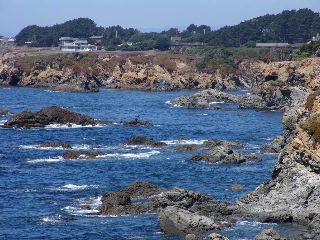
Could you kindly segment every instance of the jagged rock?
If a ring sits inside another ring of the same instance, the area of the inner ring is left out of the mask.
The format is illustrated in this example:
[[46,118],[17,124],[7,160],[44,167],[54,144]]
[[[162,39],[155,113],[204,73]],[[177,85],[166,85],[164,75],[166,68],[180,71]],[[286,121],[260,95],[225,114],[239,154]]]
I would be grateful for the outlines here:
[[123,125],[126,126],[152,126],[153,124],[149,121],[144,121],[140,120],[137,118],[131,121],[122,122]]
[[12,113],[8,110],[3,108],[0,108],[0,117],[3,116],[9,115]]
[[272,142],[265,146],[261,149],[261,153],[279,153],[283,148],[285,143],[284,142],[284,137],[282,136],[277,136]]
[[230,240],[228,238],[221,235],[219,234],[213,233],[208,236],[208,240]]
[[273,229],[266,229],[268,230],[263,230],[259,235],[255,237],[255,240],[283,240],[277,232]]
[[155,147],[159,147],[166,146],[166,143],[156,141],[152,139],[144,137],[138,136],[134,136],[130,138],[126,141],[127,146],[128,145],[145,145]]
[[104,154],[100,152],[86,151],[76,151],[71,150],[64,152],[63,157],[65,159],[94,159],[100,156]]
[[66,124],[89,125],[97,125],[98,121],[84,115],[78,113],[72,112],[60,107],[53,106],[53,107],[44,108],[38,112],[29,112],[25,111],[15,115],[7,121],[4,125],[6,127],[29,128],[40,127],[44,127],[51,124]]
[[70,149],[71,147],[71,145],[67,143],[61,142],[47,142],[40,144],[40,147],[47,148],[57,148],[61,147],[59,148]]
[[197,232],[204,232],[206,231],[219,229],[222,227],[216,223],[215,223],[213,219],[202,215],[197,214],[181,208],[174,206],[170,206],[160,210],[158,217],[159,223],[161,228],[163,232],[169,235],[180,235],[192,233]]
[[229,203],[216,201],[203,194],[181,189],[173,189],[169,190],[147,183],[135,183],[117,192],[108,193],[102,197],[102,204],[99,209],[100,215],[122,215],[126,214],[159,213],[159,221],[161,226],[165,233],[172,234],[192,234],[209,230],[230,226],[230,223],[233,222],[233,215],[237,213],[237,208]]
[[240,153],[235,151],[229,147],[221,146],[217,146],[212,149],[207,153],[194,156],[190,159],[193,161],[204,161],[209,163],[213,163],[234,164],[240,164],[246,162],[259,161],[260,159],[258,156],[254,155],[244,155]]
[[188,234],[185,236],[185,240],[203,240],[202,236],[200,235],[192,234]]

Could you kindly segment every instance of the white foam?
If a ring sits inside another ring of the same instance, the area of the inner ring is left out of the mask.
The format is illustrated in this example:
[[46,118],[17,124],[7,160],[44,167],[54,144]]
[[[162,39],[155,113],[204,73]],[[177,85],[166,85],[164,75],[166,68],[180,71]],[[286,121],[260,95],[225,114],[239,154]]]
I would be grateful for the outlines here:
[[238,221],[236,224],[236,225],[241,226],[247,226],[254,227],[266,225],[278,225],[275,223],[265,223],[254,221]]
[[60,157],[50,158],[39,159],[29,160],[26,162],[30,163],[55,163],[60,162],[65,160],[62,156],[58,156]]
[[[79,199],[79,207],[73,206],[67,206],[62,209],[70,214],[75,215],[81,215],[94,214],[99,212],[99,210],[98,209],[102,202],[101,201],[102,197],[100,196],[96,197],[94,197],[82,199]],[[89,205],[91,209],[81,209],[80,205]]]
[[44,127],[47,129],[62,129],[79,128],[100,128],[105,126],[107,126],[103,124],[89,125],[80,125],[69,123],[71,124],[51,124]]
[[117,159],[126,158],[124,159],[131,158],[135,158],[133,159],[140,158],[150,158],[151,156],[160,154],[160,152],[158,151],[149,151],[151,152],[137,153],[115,153],[105,154],[97,157],[100,158],[119,158]]
[[166,141],[160,141],[167,144],[168,145],[192,145],[190,144],[195,145],[201,145],[206,141],[208,140],[170,140]]
[[199,116],[208,116],[210,114],[196,114]]
[[57,215],[53,216],[48,216],[41,218],[41,222],[42,221],[45,223],[55,223],[61,221],[62,216],[60,215]]
[[0,120],[0,126],[3,126],[6,121],[7,123],[7,120]]
[[210,102],[209,105],[219,104],[223,104],[226,102],[220,101],[212,101],[214,102]]
[[39,145],[21,145],[17,148],[27,150],[63,150],[66,148],[60,147],[42,147]]
[[77,185],[71,184],[67,184],[61,187],[59,187],[53,190],[68,192],[71,191],[79,191],[89,189],[94,189],[99,188],[99,185]]

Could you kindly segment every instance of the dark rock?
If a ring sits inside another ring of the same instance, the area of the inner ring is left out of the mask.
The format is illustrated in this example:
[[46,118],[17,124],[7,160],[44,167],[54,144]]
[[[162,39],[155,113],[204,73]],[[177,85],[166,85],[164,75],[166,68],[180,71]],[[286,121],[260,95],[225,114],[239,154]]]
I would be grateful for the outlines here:
[[65,159],[94,159],[100,156],[104,154],[100,152],[84,151],[76,151],[71,150],[64,152],[63,157]]
[[74,221],[78,219],[71,217],[70,217],[62,217],[62,220],[65,221]]
[[179,87],[171,81],[170,81],[163,79],[157,79],[155,80],[154,80],[151,86],[151,90],[156,91],[172,91],[177,89]]
[[212,139],[214,140],[208,140],[203,143],[203,147],[206,148],[214,148],[218,146],[228,147],[233,148],[241,148],[245,145],[237,142],[232,141],[222,140]]
[[275,230],[271,229],[266,229],[268,230],[263,230],[259,235],[255,237],[255,240],[282,240],[282,238],[280,236]]
[[261,149],[261,153],[279,153],[283,148],[285,144],[284,141],[284,137],[282,136],[277,136],[272,142]]
[[99,122],[91,118],[81,114],[69,111],[60,107],[53,107],[44,108],[38,112],[30,112],[24,111],[19,114],[15,115],[4,124],[5,127],[30,128],[39,127],[44,127],[51,124],[66,124],[89,125],[95,125]]
[[131,121],[123,122],[121,123],[125,126],[152,126],[153,124],[149,121],[142,121],[137,118]]
[[158,142],[152,139],[144,137],[138,136],[134,136],[130,138],[126,141],[127,146],[128,145],[145,145],[155,147],[159,147],[166,146],[166,144],[162,142]]
[[86,210],[92,210],[92,207],[89,205],[83,204],[79,206],[81,207],[79,208]]
[[59,147],[66,149],[70,149],[71,147],[71,145],[67,143],[61,142],[44,142],[46,143],[42,143],[40,146],[40,147],[47,148],[61,148]]
[[169,190],[147,183],[135,183],[120,191],[109,193],[102,197],[102,204],[99,209],[100,215],[120,215],[150,213],[155,213],[165,208],[164,214],[161,221],[164,231],[169,233],[170,231],[165,230],[166,222],[168,222],[167,217],[172,221],[174,225],[179,226],[179,223],[174,221],[177,220],[181,217],[184,217],[182,223],[189,226],[194,232],[188,231],[183,227],[179,233],[185,233],[183,234],[198,232],[219,227],[225,227],[230,225],[225,222],[232,222],[232,216],[236,213],[237,209],[232,205],[228,203],[216,201],[203,194],[181,189],[173,189]]
[[212,149],[207,153],[194,156],[190,159],[193,161],[204,161],[209,163],[213,163],[234,164],[240,164],[246,162],[259,161],[260,159],[258,156],[254,155],[244,155],[240,153],[235,151],[229,147],[221,146],[217,146]]
[[199,149],[200,148],[202,148],[198,145],[183,145],[181,146],[180,146],[176,148],[176,152],[180,153],[189,152],[195,151]]
[[0,118],[2,116],[11,115],[11,112],[6,109],[0,108]]

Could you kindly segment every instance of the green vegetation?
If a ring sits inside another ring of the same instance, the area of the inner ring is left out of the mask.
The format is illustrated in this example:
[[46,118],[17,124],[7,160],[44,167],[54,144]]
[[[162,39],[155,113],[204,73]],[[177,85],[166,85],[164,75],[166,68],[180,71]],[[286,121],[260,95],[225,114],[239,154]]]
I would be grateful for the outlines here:
[[310,111],[313,109],[315,100],[320,96],[320,90],[318,90],[308,96],[307,99],[305,106],[306,109]]
[[308,44],[303,45],[300,49],[299,55],[300,54],[301,56],[305,56],[307,57],[313,55],[319,56],[320,58],[320,41],[314,41],[316,42],[312,42]]
[[[32,46],[39,47],[44,47],[57,46],[59,37],[66,36],[81,38],[87,38],[93,35],[100,35],[104,36],[104,40],[102,44],[107,50],[145,50],[154,49],[165,50],[169,48],[170,42],[169,37],[180,36],[182,42],[192,43],[197,42],[206,43],[211,46],[236,47],[254,47],[256,42],[286,42],[290,43],[307,42],[320,31],[320,15],[308,9],[302,9],[300,10],[285,11],[276,15],[267,15],[246,21],[234,26],[227,26],[215,31],[208,26],[204,25],[198,26],[192,24],[183,31],[174,28],[158,33],[154,32],[148,33],[144,33],[132,28],[125,29],[120,26],[114,26],[105,28],[97,26],[92,20],[85,18],[81,18],[69,21],[49,27],[29,26],[23,29],[16,37],[18,45],[22,45],[26,42],[32,41]],[[302,48],[302,52],[312,53],[317,46]],[[245,54],[256,54],[256,52],[248,52],[249,50],[242,50],[247,51]]]
[[317,113],[306,120],[302,123],[300,127],[303,129],[314,138],[315,141],[318,142],[320,141],[320,114],[318,113]]

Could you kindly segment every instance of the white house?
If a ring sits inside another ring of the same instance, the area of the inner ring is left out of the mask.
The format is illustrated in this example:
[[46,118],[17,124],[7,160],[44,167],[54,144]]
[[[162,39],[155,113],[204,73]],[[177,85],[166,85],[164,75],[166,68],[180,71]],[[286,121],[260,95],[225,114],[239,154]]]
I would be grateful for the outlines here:
[[80,51],[95,51],[97,50],[97,46],[89,44],[87,40],[69,37],[61,37],[59,40],[59,46],[61,51],[73,52]]

